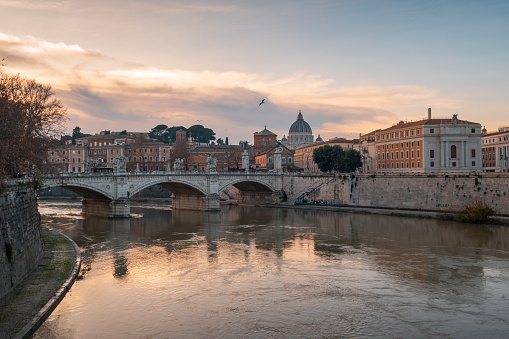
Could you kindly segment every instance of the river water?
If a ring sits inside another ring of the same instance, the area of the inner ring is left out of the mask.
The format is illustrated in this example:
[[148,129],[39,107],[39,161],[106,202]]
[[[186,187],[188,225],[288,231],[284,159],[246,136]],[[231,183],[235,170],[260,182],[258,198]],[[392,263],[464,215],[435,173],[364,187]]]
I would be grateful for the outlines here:
[[332,338],[340,337],[363,338],[476,337],[502,338],[509,336],[509,227],[481,226],[434,220],[320,211],[226,206],[218,213],[175,211],[160,203],[132,204],[133,219],[81,218],[79,202],[39,201],[44,226],[61,231],[72,238],[80,246],[83,257],[83,279],[77,280],[68,294],[37,332],[35,338]]

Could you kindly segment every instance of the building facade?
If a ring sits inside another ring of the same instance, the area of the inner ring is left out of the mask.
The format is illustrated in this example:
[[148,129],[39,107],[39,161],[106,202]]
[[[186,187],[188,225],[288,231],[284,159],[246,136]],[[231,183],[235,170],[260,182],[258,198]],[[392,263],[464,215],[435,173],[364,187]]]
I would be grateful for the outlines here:
[[368,152],[374,148],[375,163],[371,164],[372,172],[400,173],[409,172],[482,172],[481,141],[481,124],[458,119],[456,114],[449,118],[431,118],[431,109],[428,109],[428,118],[414,122],[400,122],[389,128],[373,132],[361,137],[362,150],[367,152],[364,156],[373,158],[373,154]]
[[498,131],[488,133],[483,129],[482,142],[482,155],[483,171],[488,172],[509,172],[509,164],[508,160],[509,154],[509,126],[499,127]]
[[165,171],[169,169],[169,165],[171,158],[171,149],[170,145],[155,141],[149,138],[146,133],[129,133],[125,134],[116,133],[98,134],[77,139],[75,145],[62,145],[49,150],[47,160],[43,166],[44,173],[60,173],[64,172],[73,173],[79,173],[90,172],[93,168],[114,169],[114,159],[120,156],[125,156],[128,160],[126,167],[127,171],[140,172]]

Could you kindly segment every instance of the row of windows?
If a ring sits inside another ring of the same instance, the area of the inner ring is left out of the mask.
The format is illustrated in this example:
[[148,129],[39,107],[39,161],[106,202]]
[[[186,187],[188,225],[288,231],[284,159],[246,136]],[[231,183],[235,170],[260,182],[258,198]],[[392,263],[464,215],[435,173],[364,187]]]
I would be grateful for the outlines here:
[[[414,150],[409,151],[407,150],[408,151],[392,152],[387,152],[383,153],[383,152],[378,154],[378,160],[394,160],[399,160],[401,154],[401,159],[414,159]],[[415,158],[420,158],[420,150],[416,150],[416,153],[417,157]],[[389,158],[389,153],[390,155],[390,159]],[[403,156],[406,155],[406,157]]]
[[[386,144],[380,145],[382,146],[381,148],[382,150],[389,149],[398,149],[400,146],[402,150],[404,147],[409,148],[409,146],[414,147],[415,144],[417,147],[420,147],[420,141],[416,141],[414,144],[413,140],[412,142],[400,143],[396,143],[385,145]],[[380,150],[380,146],[379,144],[377,147],[377,150]]]
[[[435,162],[433,161],[430,162],[430,167],[435,167]],[[455,161],[451,163],[451,165],[452,167],[456,167],[457,165],[457,164]],[[472,167],[475,167],[476,165],[476,161],[472,161],[471,163]]]
[[[271,164],[273,163],[273,159],[272,157],[268,157],[268,163]],[[282,157],[281,160],[281,161],[283,164],[286,163],[286,157]],[[292,157],[288,157],[288,162],[289,164],[292,163]]]
[[416,135],[420,135],[420,129],[410,129],[412,130],[407,130],[395,132],[381,134],[376,136],[378,141],[382,140],[386,140],[398,138],[407,137]]
[[498,142],[506,141],[509,140],[509,135],[504,135],[506,136],[495,138],[487,138],[482,140],[483,145],[484,144],[493,143],[497,142],[497,138],[498,140]]
[[[454,145],[452,145],[450,149],[450,158],[457,158],[457,147]],[[471,149],[471,157],[474,158],[476,157],[476,151],[475,149]],[[434,158],[435,156],[435,152],[432,148],[432,150],[430,150],[430,158]]]
[[[387,167],[385,163],[380,164],[379,162],[378,167],[380,169],[395,169],[416,168],[420,168],[420,162],[414,163],[416,162],[404,162],[398,163],[400,162],[396,162],[394,163],[389,163],[388,162]],[[414,165],[417,164],[417,166]]]

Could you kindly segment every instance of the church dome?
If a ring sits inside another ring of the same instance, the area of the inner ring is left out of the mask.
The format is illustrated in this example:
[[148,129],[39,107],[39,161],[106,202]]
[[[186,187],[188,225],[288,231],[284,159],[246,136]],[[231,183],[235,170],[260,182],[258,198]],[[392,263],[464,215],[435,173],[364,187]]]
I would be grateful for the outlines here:
[[293,134],[294,133],[307,133],[312,134],[312,132],[311,128],[308,123],[304,121],[303,117],[300,110],[296,121],[292,124],[290,128],[289,133]]
[[314,141],[319,142],[323,142],[323,140],[320,136],[320,134],[317,139]]

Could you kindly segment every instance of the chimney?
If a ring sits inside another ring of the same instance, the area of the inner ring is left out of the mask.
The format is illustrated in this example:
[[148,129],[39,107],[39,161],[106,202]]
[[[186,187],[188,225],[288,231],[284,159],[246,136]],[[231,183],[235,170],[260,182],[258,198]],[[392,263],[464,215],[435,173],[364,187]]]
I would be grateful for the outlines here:
[[428,108],[428,119],[431,119],[431,108]]

